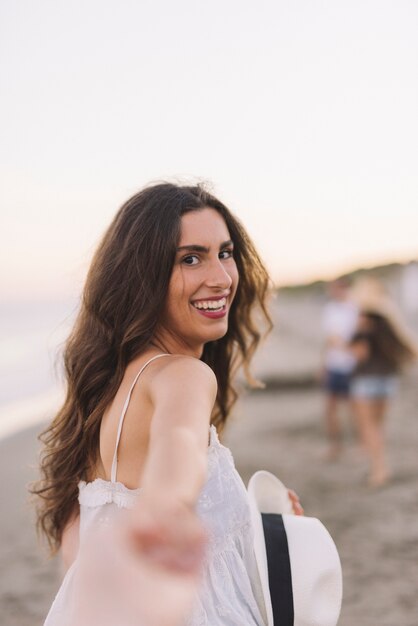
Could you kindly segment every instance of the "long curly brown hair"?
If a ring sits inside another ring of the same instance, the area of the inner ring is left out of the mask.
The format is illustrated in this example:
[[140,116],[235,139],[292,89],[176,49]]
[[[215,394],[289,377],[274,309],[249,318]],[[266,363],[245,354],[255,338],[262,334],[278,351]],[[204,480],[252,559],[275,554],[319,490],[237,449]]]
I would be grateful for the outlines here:
[[44,445],[40,464],[41,478],[30,491],[37,496],[37,529],[45,535],[53,552],[59,548],[64,527],[76,510],[79,481],[86,478],[97,457],[102,415],[117,392],[128,364],[149,346],[164,306],[180,235],[181,215],[207,207],[214,209],[224,218],[234,245],[234,255],[240,278],[237,291],[229,313],[228,331],[222,338],[206,344],[201,359],[213,369],[218,381],[218,394],[211,421],[221,430],[238,395],[231,382],[235,372],[242,365],[249,385],[255,385],[249,370],[249,363],[262,336],[260,327],[270,330],[271,322],[266,306],[269,284],[268,274],[253,244],[241,224],[221,202],[201,186],[181,186],[169,183],[160,183],[143,189],[123,205],[108,228],[95,254],[88,273],[78,317],[65,346],[64,363],[67,386],[65,402],[52,422],[40,437]]
[[412,342],[405,337],[398,331],[396,326],[391,319],[380,313],[371,309],[365,309],[360,313],[369,321],[370,329],[367,333],[372,352],[371,357],[382,361],[391,367],[395,371],[400,371],[402,367],[413,361],[417,356],[416,349]]

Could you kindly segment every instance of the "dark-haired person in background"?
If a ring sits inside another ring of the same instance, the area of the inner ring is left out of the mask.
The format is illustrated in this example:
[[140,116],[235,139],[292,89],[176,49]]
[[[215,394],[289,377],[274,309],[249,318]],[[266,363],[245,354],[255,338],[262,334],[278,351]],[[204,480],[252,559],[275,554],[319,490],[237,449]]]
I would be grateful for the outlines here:
[[369,303],[363,302],[358,324],[358,329],[351,341],[351,348],[357,363],[352,375],[351,394],[358,422],[362,442],[370,461],[369,484],[375,487],[384,485],[389,479],[390,474],[386,458],[384,427],[388,403],[396,389],[398,375],[404,366],[416,356],[415,347],[401,327],[386,299],[379,295],[373,300],[369,298]]

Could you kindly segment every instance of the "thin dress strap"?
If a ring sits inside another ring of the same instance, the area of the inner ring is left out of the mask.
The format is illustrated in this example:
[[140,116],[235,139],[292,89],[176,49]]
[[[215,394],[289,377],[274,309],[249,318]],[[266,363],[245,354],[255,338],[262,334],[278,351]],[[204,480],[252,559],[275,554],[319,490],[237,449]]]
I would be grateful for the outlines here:
[[166,356],[172,356],[168,353],[161,353],[149,359],[141,368],[137,374],[131,386],[123,407],[123,409],[119,421],[115,447],[112,464],[111,471],[111,482],[116,483],[118,458],[117,459],[118,448],[119,444],[124,420],[130,400],[132,392],[137,381],[139,377],[145,368],[153,361],[161,357]]

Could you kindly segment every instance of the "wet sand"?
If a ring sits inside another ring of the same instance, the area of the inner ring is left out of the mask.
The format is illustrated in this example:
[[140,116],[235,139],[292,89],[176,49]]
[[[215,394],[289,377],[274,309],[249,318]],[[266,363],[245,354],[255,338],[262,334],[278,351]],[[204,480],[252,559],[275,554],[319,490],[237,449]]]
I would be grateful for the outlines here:
[[26,485],[36,477],[37,442],[36,435],[40,428],[38,426],[21,432],[0,442],[0,471],[2,478],[0,490],[0,496],[2,504],[2,514],[0,518],[0,607],[1,623],[5,626],[33,626],[42,624],[58,584],[58,563],[48,559],[37,542],[33,520],[33,513],[27,502]]
[[[340,461],[326,464],[321,458],[325,446],[321,418],[322,396],[316,388],[253,392],[240,401],[226,433],[225,442],[232,449],[238,469],[245,482],[254,470],[263,468],[274,472],[288,485],[297,491],[308,515],[318,516],[329,529],[338,547],[342,561],[344,578],[344,600],[339,626],[416,626],[418,621],[417,585],[418,577],[418,389],[416,375],[411,373],[403,382],[399,393],[392,406],[388,421],[389,455],[394,474],[391,484],[373,491],[366,486],[366,462],[355,448],[348,415],[345,416],[345,448]],[[54,560],[47,560],[36,541],[30,510],[25,503],[25,485],[36,475],[37,427],[27,430],[0,442],[1,499],[3,508],[0,524],[0,601],[1,623],[7,626],[34,626],[41,624],[59,583],[59,564]]]

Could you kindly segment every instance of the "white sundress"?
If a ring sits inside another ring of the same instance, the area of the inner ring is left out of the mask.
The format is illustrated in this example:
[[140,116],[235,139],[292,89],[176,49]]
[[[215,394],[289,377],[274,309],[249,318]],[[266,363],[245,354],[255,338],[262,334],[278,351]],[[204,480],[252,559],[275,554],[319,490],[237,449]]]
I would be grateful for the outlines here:
[[[212,425],[210,429],[210,440],[208,448],[208,477],[197,501],[197,511],[205,526],[209,537],[206,550],[202,581],[197,593],[191,617],[186,621],[185,626],[265,626],[265,611],[253,547],[253,535],[246,489],[235,467],[231,451],[219,442],[216,428]],[[116,480],[117,472],[117,453],[123,422],[133,389],[141,373],[149,363],[155,359],[166,355],[160,354],[147,361],[139,371],[130,389],[120,418],[110,480],[97,479],[87,483],[82,480],[79,484],[80,526],[80,544],[87,533],[117,515],[118,510],[132,507],[140,496],[140,489],[129,489]],[[61,626],[66,623],[65,618],[71,612],[73,580],[77,565],[77,558],[65,575],[43,626]]]

